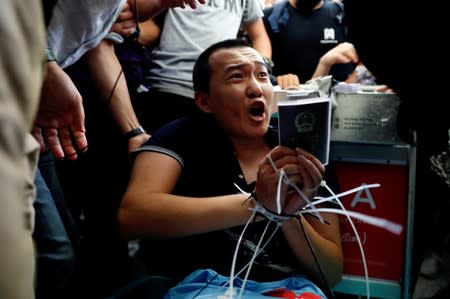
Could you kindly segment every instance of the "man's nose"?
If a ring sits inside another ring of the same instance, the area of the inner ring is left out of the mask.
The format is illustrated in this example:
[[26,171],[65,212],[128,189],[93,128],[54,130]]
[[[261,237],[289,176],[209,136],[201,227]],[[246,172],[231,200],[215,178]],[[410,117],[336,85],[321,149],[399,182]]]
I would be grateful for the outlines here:
[[255,76],[253,76],[248,80],[250,81],[247,89],[247,93],[249,98],[257,97],[261,97],[262,95],[262,91],[261,82],[259,82]]

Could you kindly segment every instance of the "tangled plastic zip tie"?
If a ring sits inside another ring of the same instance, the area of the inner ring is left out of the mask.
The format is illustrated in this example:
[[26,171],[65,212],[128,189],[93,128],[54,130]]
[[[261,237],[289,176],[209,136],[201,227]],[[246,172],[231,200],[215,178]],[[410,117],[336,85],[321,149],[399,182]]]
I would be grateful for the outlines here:
[[[224,295],[220,297],[229,299],[234,298],[236,291],[233,287],[234,276],[239,276],[241,272],[247,269],[238,298],[242,297],[249,274],[253,263],[256,258],[264,249],[278,230],[282,222],[291,218],[291,216],[279,215],[267,210],[261,203],[254,199],[255,207],[252,209],[253,213],[247,222],[238,240],[233,258],[229,282],[229,286]],[[364,184],[360,186],[338,194],[335,194],[323,180],[319,186],[324,186],[331,195],[330,197],[317,197],[312,201],[307,198],[296,185],[291,182],[282,169],[281,171],[276,170],[279,174],[280,178],[278,181],[276,201],[277,199],[277,213],[281,215],[281,199],[280,184],[288,184],[294,188],[306,202],[305,206],[294,215],[300,216],[304,214],[310,214],[316,216],[324,223],[325,222],[320,213],[323,212],[340,214],[346,216],[351,226],[357,240],[363,263],[366,284],[367,298],[370,299],[369,277],[365,255],[361,240],[354,224],[351,218],[357,218],[367,223],[387,230],[396,234],[400,234],[403,229],[402,225],[390,221],[385,219],[346,210],[339,198],[359,191],[363,189],[380,187],[380,184]],[[239,249],[243,236],[249,225],[256,216],[257,213],[261,214],[269,220],[257,245],[251,260],[235,275],[235,267]],[[275,222],[277,225],[271,235],[261,247],[261,245],[270,223]],[[338,205],[340,208],[317,208],[314,206],[325,202],[330,202]],[[247,195],[247,200],[252,198],[250,193],[245,192],[235,183],[240,192]],[[272,160],[269,158],[270,163],[275,166]]]
[[[278,170],[270,155],[267,155],[267,158],[272,167],[275,172],[279,173],[279,179],[277,187],[277,195],[276,200],[277,210],[278,214],[281,214],[281,183],[283,183],[290,186],[294,188],[307,204],[314,206],[310,199],[303,193],[293,181],[291,181],[285,173],[284,169]],[[320,214],[321,213],[315,213],[316,217],[323,223],[325,222],[323,218]]]

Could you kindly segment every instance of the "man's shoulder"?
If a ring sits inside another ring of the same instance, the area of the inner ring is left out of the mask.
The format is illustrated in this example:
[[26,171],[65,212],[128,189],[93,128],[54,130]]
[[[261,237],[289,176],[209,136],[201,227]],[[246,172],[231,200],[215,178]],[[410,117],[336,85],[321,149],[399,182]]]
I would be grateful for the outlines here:
[[274,6],[270,6],[272,7],[267,7],[263,9],[264,17],[266,20],[273,12]]
[[191,118],[189,117],[180,117],[182,118],[175,119],[162,126],[159,131],[163,133],[163,134],[167,134],[169,133],[171,134],[179,132],[181,134],[186,132],[192,130],[192,128],[195,124]]
[[288,0],[279,0],[273,5],[269,7],[267,7],[263,9],[264,15],[266,17],[270,16],[273,13],[279,13],[285,8],[288,3]]
[[183,117],[173,120],[166,124],[157,131],[154,135],[163,136],[169,138],[175,137],[180,140],[186,137],[192,138],[195,136],[201,136],[210,134],[212,131],[216,130],[216,124],[213,120],[208,117],[204,116],[201,112],[197,111],[192,115]]
[[328,0],[324,2],[323,8],[330,13],[333,17],[344,13],[344,3],[341,2],[337,0]]
[[288,4],[288,0],[280,0],[270,8],[264,9],[264,20],[266,24],[266,30],[276,33],[280,31],[280,26],[285,27],[289,19],[289,13],[286,8]]

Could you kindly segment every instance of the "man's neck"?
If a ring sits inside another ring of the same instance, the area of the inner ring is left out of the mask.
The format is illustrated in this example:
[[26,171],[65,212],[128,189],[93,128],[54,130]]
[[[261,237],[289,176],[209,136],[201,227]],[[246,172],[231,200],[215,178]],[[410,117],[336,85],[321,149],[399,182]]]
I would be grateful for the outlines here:
[[[313,10],[316,10],[321,8],[324,4],[324,0],[319,1],[314,7]],[[297,1],[300,1],[298,0],[288,0],[292,7],[293,6],[294,8],[297,7]]]

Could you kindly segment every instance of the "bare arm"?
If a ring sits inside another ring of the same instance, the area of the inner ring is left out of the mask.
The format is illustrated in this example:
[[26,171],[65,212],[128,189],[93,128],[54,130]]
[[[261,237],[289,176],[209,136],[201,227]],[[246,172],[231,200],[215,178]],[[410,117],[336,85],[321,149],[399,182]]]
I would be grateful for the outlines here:
[[[328,213],[321,213],[329,224],[323,224],[316,218],[312,216],[307,216],[300,219],[317,256],[320,265],[330,286],[336,285],[341,279],[343,271],[343,253],[340,238],[339,219],[337,215]],[[321,280],[319,269],[316,263],[312,252],[303,233],[301,226],[298,219],[293,219],[286,222],[282,225],[282,229],[289,244],[298,260],[317,280]]]
[[[358,63],[359,59],[354,47],[351,43],[345,42],[338,45],[330,50],[321,57],[315,71],[310,79],[312,79],[328,75],[333,65],[338,64],[343,64],[351,62]],[[283,75],[277,76],[278,85],[283,89],[295,89],[300,87],[300,80],[296,75],[292,74],[285,74]]]
[[244,29],[246,30],[251,41],[253,48],[257,50],[263,57],[272,58],[272,49],[270,40],[267,33],[262,19],[259,19],[251,23],[246,24]]
[[185,197],[171,194],[181,172],[181,167],[175,159],[163,154],[151,152],[146,152],[138,155],[134,163],[128,187],[120,206],[118,215],[120,232],[123,238],[130,239],[154,236],[175,237],[198,234],[227,228],[243,224],[247,221],[251,214],[247,207],[252,203],[248,202],[245,207],[241,204],[247,196],[239,194],[211,198]]
[[[119,34],[124,37],[129,37],[136,32],[138,24],[137,25],[136,14],[131,9],[129,3],[126,3],[123,8],[116,21],[110,30]],[[160,33],[160,29],[152,17],[148,19],[139,22],[140,33],[138,37],[138,41],[142,44],[148,46],[154,45],[159,37]]]
[[149,19],[149,20],[140,23],[141,32],[138,40],[141,44],[149,47],[153,47],[156,43],[158,39],[160,36],[161,30],[154,20],[153,19]]
[[[120,232],[123,238],[129,239],[151,237],[164,237],[168,238],[199,234],[228,228],[244,224],[249,219],[251,212],[247,209],[253,206],[253,201],[248,201],[243,205],[246,195],[236,194],[211,198],[185,197],[171,194],[182,170],[180,165],[174,158],[160,153],[147,152],[139,154],[135,161],[127,190],[122,200],[118,215]],[[324,265],[326,279],[332,286],[339,280],[342,274],[342,266],[343,262],[338,219],[335,215],[324,215],[330,224],[322,224],[314,219],[303,220],[306,231],[317,253],[320,263]],[[283,168],[287,172],[298,171],[298,175],[290,178],[303,183],[303,190],[308,196],[312,196],[311,189],[319,183],[322,177],[323,167],[318,160],[303,152],[307,158],[299,158],[296,153],[289,149],[275,150],[271,153],[278,168]],[[319,279],[318,269],[300,226],[299,220],[293,219],[283,223],[282,228],[284,234],[299,263],[309,272]],[[260,163],[256,188],[258,201],[270,210],[275,211],[274,201],[278,179],[278,173],[268,164]],[[283,212],[290,213],[299,209],[302,205],[298,198],[288,196],[283,202]],[[299,159],[303,160],[298,164]]]
[[38,112],[34,124],[33,135],[40,144],[41,150],[44,150],[47,145],[58,160],[65,157],[72,160],[77,158],[77,150],[85,151],[88,144],[85,133],[85,126],[84,122],[85,118],[81,95],[68,75],[60,67],[55,60],[46,63],[46,76],[41,89],[41,98]]
[[[95,48],[86,53],[85,57],[90,71],[98,85],[105,102],[122,133],[125,134],[140,125],[132,106],[130,97],[126,81],[123,72],[121,72],[121,66],[114,51],[114,46],[112,42],[108,40],[104,40]],[[129,139],[128,146],[130,151],[138,147],[150,137],[146,134],[142,134]],[[114,86],[118,78],[116,86]]]
[[337,46],[330,50],[322,56],[311,79],[323,76],[328,75],[332,66],[336,64],[344,64],[352,62],[356,64],[360,61],[353,44],[346,42],[337,45]]
[[[302,217],[301,221],[315,251],[327,281],[330,285],[334,285],[341,279],[343,268],[343,256],[340,238],[339,220],[336,214],[322,214],[329,224],[323,224],[317,219],[312,216]],[[314,197],[316,188],[320,184],[325,170],[323,165],[313,156],[308,152],[298,149],[296,154],[293,150],[283,147],[278,147],[271,151],[270,155],[278,170],[282,168],[289,175],[289,179],[300,186],[303,193],[310,199]],[[283,222],[282,227],[283,232],[291,248],[299,263],[312,275],[320,280],[320,272],[299,221],[296,218]],[[270,162],[263,161],[259,169],[256,190],[258,201],[271,211],[277,211],[274,200],[276,197],[278,172],[274,170]],[[304,199],[296,192],[282,188],[281,211],[286,214],[292,214],[304,205]]]

